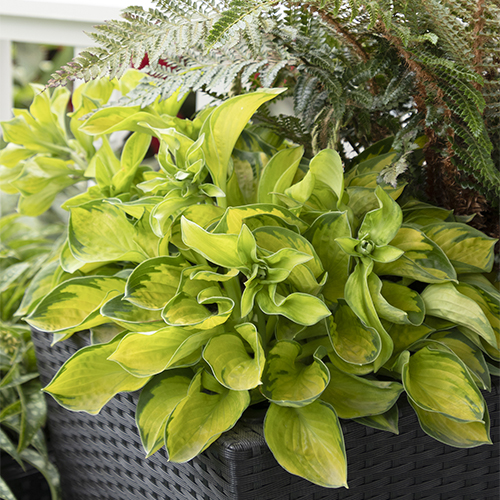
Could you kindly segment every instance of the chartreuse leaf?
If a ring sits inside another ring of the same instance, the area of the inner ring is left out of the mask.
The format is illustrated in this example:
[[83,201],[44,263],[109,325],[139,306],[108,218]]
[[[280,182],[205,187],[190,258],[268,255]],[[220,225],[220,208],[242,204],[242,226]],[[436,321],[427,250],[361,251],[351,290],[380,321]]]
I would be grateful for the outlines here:
[[166,327],[156,332],[147,334],[139,333],[128,333],[121,341],[114,352],[109,355],[109,359],[117,362],[126,370],[135,376],[144,377],[157,374],[173,366],[189,366],[195,364],[201,356],[201,349],[216,333],[215,331],[205,330],[198,332],[183,327]]
[[426,411],[438,413],[459,422],[482,422],[486,404],[464,363],[453,353],[433,349],[429,346],[421,349],[411,356],[408,362],[403,366],[402,377],[404,387],[410,399],[419,407]]
[[335,314],[335,322],[330,332],[333,346],[338,356],[347,363],[351,363],[357,365],[363,365],[371,363],[379,356],[382,346],[380,336],[374,328],[365,326],[348,305],[343,300],[339,300],[339,304]]
[[18,393],[22,404],[21,423],[21,431],[19,435],[18,448],[19,454],[30,445],[35,435],[45,423],[46,419],[46,403],[42,392],[41,391],[42,387],[38,380],[33,380],[18,387]]
[[135,415],[136,422],[140,435],[142,444],[148,456],[152,455],[164,445],[165,429],[168,418],[178,403],[187,396],[188,391],[192,378],[192,372],[189,370],[172,370],[166,371],[152,378],[141,391]]
[[160,310],[152,310],[142,308],[124,299],[124,295],[120,294],[109,300],[101,307],[100,314],[128,330],[141,332],[156,331],[166,326],[162,318]]
[[395,435],[399,434],[398,422],[399,418],[399,413],[397,404],[395,404],[386,412],[382,414],[358,418],[354,419],[354,421],[363,425],[374,428],[376,429],[394,433]]
[[382,318],[397,324],[410,324],[416,326],[422,325],[425,315],[425,308],[424,301],[417,292],[405,286],[387,281],[381,281],[373,272],[368,278],[368,283],[373,301],[378,314]]
[[120,261],[127,260],[140,263],[149,257],[136,241],[137,235],[137,229],[128,220],[124,212],[117,207],[99,200],[86,203],[71,209],[68,231],[68,239],[71,252],[79,260],[86,262]]
[[312,363],[308,365],[296,360],[301,352],[301,347],[299,342],[284,340],[278,342],[269,352],[262,380],[261,392],[269,400],[279,405],[293,407],[302,407],[309,404],[318,398],[325,389],[329,381],[329,370],[316,354]]
[[271,204],[276,202],[274,193],[278,192],[283,193],[292,183],[304,151],[303,147],[295,147],[293,148],[286,148],[279,151],[272,157],[264,168],[260,177],[258,186],[257,197],[258,202],[262,204]]
[[488,367],[483,354],[479,348],[464,335],[458,331],[452,330],[453,331],[437,332],[431,335],[430,339],[441,342],[451,349],[467,366],[475,379],[480,383],[483,389],[491,390],[491,381]]
[[[379,199],[376,197],[374,188],[370,187],[358,186],[354,185],[346,188],[346,192],[349,197],[349,207],[358,218],[362,219],[367,212],[378,209],[380,205]],[[403,191],[405,186],[403,185],[397,188],[385,187],[384,190],[393,200],[397,200]]]
[[224,432],[232,428],[250,403],[250,396],[248,391],[232,391],[220,385],[212,375],[205,371],[200,371],[194,378],[189,388],[187,396],[178,404],[170,415],[166,425],[165,440],[169,461],[180,463],[189,461],[204,450]]
[[298,408],[286,407],[271,403],[266,415],[264,423],[264,432],[266,441],[272,453],[280,465],[289,472],[321,486],[330,488],[347,487],[347,467],[344,441],[341,427],[335,411],[328,403],[318,400],[306,406]]
[[481,337],[492,346],[498,349],[497,340],[493,329],[487,317],[481,308],[475,300],[459,292],[456,286],[450,283],[428,285],[421,295],[425,303],[427,314],[433,316],[444,319],[468,328]]
[[304,235],[310,241],[321,261],[325,269],[328,273],[328,277],[322,292],[325,298],[330,301],[334,302],[344,297],[344,290],[349,272],[350,257],[336,244],[335,239],[341,237],[351,237],[351,231],[347,212],[329,212],[318,217]]
[[[229,389],[238,391],[253,389],[260,384],[265,362],[265,355],[257,329],[252,323],[245,323],[235,326],[236,334],[225,334],[212,338],[204,349],[203,356],[211,367],[216,378],[221,384]],[[251,349],[251,355],[247,350],[246,343]]]
[[396,402],[398,398],[403,391],[403,386],[397,382],[385,382],[363,378],[358,376],[346,373],[340,370],[331,363],[326,363],[330,373],[330,382],[320,398],[333,406],[337,414],[341,418],[357,418],[381,414],[387,412]]
[[92,277],[80,277],[71,279],[59,285],[46,295],[31,314],[25,320],[33,327],[46,332],[63,332],[68,333],[82,330],[106,323],[107,319],[100,315],[99,310],[102,304],[107,300],[122,293],[125,286],[125,280],[110,276],[96,276]]
[[365,325],[373,328],[378,332],[381,342],[381,348],[379,356],[373,361],[375,372],[391,357],[393,350],[393,342],[380,321],[369,290],[368,282],[368,278],[373,268],[373,261],[365,259],[361,259],[357,264],[354,271],[348,278],[345,289],[345,300],[352,310]]
[[122,338],[122,334],[107,344],[98,344],[82,348],[64,363],[52,380],[43,390],[48,393],[62,406],[73,411],[84,411],[91,414],[97,414],[105,404],[119,392],[138,390],[148,382],[149,377],[138,378],[132,375],[116,363],[107,359],[115,350]]
[[[226,192],[227,173],[230,157],[235,144],[243,129],[259,106],[282,93],[285,89],[262,89],[258,91],[233,97],[218,106],[207,118],[201,127],[200,134],[205,134],[205,140],[202,146],[207,167],[209,170],[214,184]],[[224,198],[220,198],[220,205],[224,206]]]
[[490,427],[490,422],[488,410],[486,405],[482,421],[465,422],[456,420],[439,413],[427,411],[417,405],[410,399],[410,403],[417,415],[420,424],[425,433],[437,440],[451,446],[458,448],[470,448],[479,446],[485,444],[492,444],[489,431]]
[[388,332],[394,343],[394,348],[393,355],[387,365],[392,365],[403,351],[419,340],[423,339],[430,335],[435,329],[424,323],[422,325],[416,326],[409,324],[393,324],[388,331]]
[[393,275],[415,279],[427,283],[437,283],[445,281],[456,281],[456,272],[445,253],[428,237],[421,231],[415,228],[408,226],[402,226],[393,240],[390,242],[391,246],[397,247],[405,252],[399,259],[393,262],[384,264],[376,264],[374,272],[378,275]]
[[479,273],[483,272],[487,273],[492,270],[494,255],[494,249],[495,243],[499,240],[488,237],[480,231],[466,224],[460,223],[441,222],[425,226],[423,230],[427,236],[437,244],[446,254],[455,268],[457,273]]
[[190,265],[179,255],[175,256],[162,256],[146,260],[136,267],[127,280],[125,291],[125,299],[134,304],[140,307],[150,309],[162,309],[171,298],[176,294],[181,275],[183,269]]
[[426,226],[433,223],[447,219],[453,212],[452,210],[448,210],[415,200],[413,200],[408,202],[402,207],[404,223],[421,226]]

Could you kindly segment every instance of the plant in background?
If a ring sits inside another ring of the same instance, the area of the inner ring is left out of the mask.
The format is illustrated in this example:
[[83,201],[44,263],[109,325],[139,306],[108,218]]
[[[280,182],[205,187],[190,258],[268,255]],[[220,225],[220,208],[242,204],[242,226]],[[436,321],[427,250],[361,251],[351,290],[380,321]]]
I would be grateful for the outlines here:
[[[405,197],[403,181],[381,182],[381,174],[398,156],[386,143],[373,145],[352,161],[345,173],[340,156],[332,149],[321,150],[311,158],[304,156],[304,148],[260,125],[248,123],[258,108],[281,94],[284,89],[262,89],[231,98],[198,114],[192,121],[175,119],[177,96],[145,108],[109,104],[81,122],[76,132],[85,141],[103,140],[82,175],[97,182],[86,191],[63,204],[70,213],[66,238],[52,276],[39,272],[26,293],[48,286],[51,290],[27,311],[26,322],[59,342],[89,328],[92,344],[75,352],[44,390],[67,409],[95,414],[118,392],[141,390],[136,412],[137,425],[147,456],[165,445],[171,462],[184,462],[194,458],[237,422],[250,404],[265,403],[264,437],[277,460],[288,471],[325,487],[347,486],[346,456],[339,418],[355,419],[362,424],[397,433],[397,399],[405,391],[426,433],[452,446],[469,447],[490,443],[488,411],[480,389],[491,389],[490,374],[498,375],[500,326],[497,289],[483,276],[492,270],[494,240],[463,222],[450,211]],[[108,134],[123,130],[131,132],[119,159],[109,146]],[[151,137],[159,139],[160,147],[155,163],[142,162]],[[28,148],[7,121],[3,130],[12,130],[9,140]],[[33,162],[25,158],[21,175],[30,176]]]

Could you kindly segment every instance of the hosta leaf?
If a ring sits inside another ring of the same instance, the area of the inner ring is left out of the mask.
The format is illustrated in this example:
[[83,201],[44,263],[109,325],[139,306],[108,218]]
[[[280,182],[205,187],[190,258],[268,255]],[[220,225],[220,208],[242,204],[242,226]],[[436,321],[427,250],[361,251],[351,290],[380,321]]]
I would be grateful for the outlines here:
[[160,310],[151,310],[142,308],[124,299],[124,295],[121,294],[107,301],[100,309],[101,315],[109,319],[128,330],[141,332],[156,331],[166,326],[162,318]]
[[373,328],[365,326],[347,304],[343,301],[339,301],[339,305],[335,313],[335,319],[334,328],[331,329],[331,335],[333,347],[340,358],[349,363],[360,365],[372,363],[376,359],[380,353],[382,345],[380,337],[377,331]]
[[292,408],[271,404],[264,421],[264,432],[266,441],[272,453],[280,465],[290,473],[303,477],[309,481],[324,487],[335,488],[343,486],[347,487],[347,467],[344,441],[341,427],[337,416],[333,408],[325,402],[318,400],[309,405],[299,408]]
[[322,292],[326,299],[333,302],[344,297],[344,289],[349,273],[349,256],[345,254],[335,242],[336,237],[351,237],[351,229],[348,219],[347,212],[329,212],[318,217],[304,235],[310,241],[318,255],[325,269],[328,273],[328,277]]
[[190,329],[175,327],[166,327],[156,332],[147,334],[139,333],[130,333],[123,338],[114,352],[110,354],[109,359],[118,362],[125,370],[138,377],[144,377],[160,373],[166,369],[175,366],[189,366],[195,364],[201,356],[201,348],[216,334],[212,331],[194,332]]
[[424,347],[411,356],[403,368],[402,376],[404,388],[408,395],[415,404],[424,410],[439,413],[459,422],[467,422],[482,421],[485,408],[485,403],[483,398],[466,367],[454,353],[433,349],[429,347]]
[[[208,343],[203,353],[203,357],[210,365],[219,383],[228,388],[236,391],[253,389],[260,384],[265,362],[265,354],[261,344],[260,337],[255,326],[249,322],[235,327],[239,335],[233,334],[225,334],[212,338]],[[251,355],[247,350],[244,340],[251,348]]]
[[484,272],[488,273],[492,270],[494,255],[494,247],[497,240],[493,238],[488,237],[480,231],[466,224],[458,223],[441,222],[425,226],[423,230],[427,236],[437,244],[446,254],[455,268],[457,273],[479,273]]
[[490,425],[489,416],[487,406],[484,412],[483,421],[463,422],[449,418],[442,414],[425,410],[418,406],[410,398],[410,403],[415,411],[422,429],[431,437],[450,446],[458,448],[470,448],[486,444],[492,444],[489,431]]
[[63,332],[68,333],[82,330],[108,322],[99,312],[101,306],[105,301],[122,293],[125,287],[125,280],[110,276],[96,276],[92,277],[81,277],[68,280],[59,285],[47,295],[42,300],[26,320],[33,327],[46,332]]
[[485,340],[491,345],[498,348],[497,340],[494,331],[482,309],[475,300],[459,292],[456,286],[451,283],[444,283],[442,284],[435,284],[427,286],[421,295],[425,303],[427,314],[433,316],[447,320],[470,329]]
[[403,386],[397,382],[385,382],[367,379],[354,375],[343,372],[330,363],[327,366],[330,372],[330,382],[320,398],[333,406],[339,418],[357,418],[381,414],[387,412],[396,402],[398,398],[403,391]]
[[152,230],[157,237],[162,237],[168,234],[171,229],[174,219],[187,208],[191,207],[200,201],[199,196],[189,196],[185,197],[181,196],[174,194],[169,195],[151,211],[151,218],[150,218]]
[[[379,208],[380,206],[379,201],[375,194],[373,187],[351,186],[346,188],[346,191],[349,197],[349,206],[357,217],[361,219],[368,212]],[[384,188],[384,190],[393,200],[397,200],[403,191],[404,185],[397,188]]]
[[279,405],[294,407],[302,407],[309,404],[318,398],[325,389],[329,381],[329,371],[319,357],[314,356],[314,361],[309,365],[296,361],[301,351],[300,343],[284,340],[277,343],[271,350],[268,355],[265,369],[263,374],[261,392],[269,400]]
[[394,404],[386,413],[353,419],[356,422],[366,426],[385,431],[390,432],[394,434],[399,434],[398,422],[399,418],[399,412],[397,404]]
[[233,427],[250,403],[250,396],[248,391],[232,391],[220,385],[209,373],[202,371],[197,374],[193,380],[187,395],[176,407],[169,417],[166,428],[165,440],[170,462],[187,462],[203,451],[223,433]]
[[192,372],[189,370],[171,370],[160,374],[152,378],[142,390],[138,402],[135,416],[136,422],[140,435],[142,444],[148,456],[152,455],[164,445],[165,429],[168,418],[178,403],[187,396],[188,391],[192,378]]
[[137,267],[134,270],[127,280],[125,291],[125,299],[134,304],[141,307],[151,309],[162,309],[171,298],[176,294],[181,275],[182,269],[190,265],[180,256],[161,256],[144,261]]
[[107,359],[116,349],[123,336],[119,336],[107,344],[99,344],[82,348],[64,363],[52,380],[43,390],[51,395],[61,406],[74,411],[84,411],[91,414],[97,414],[106,403],[119,392],[138,390],[148,382],[148,377],[139,378],[132,375],[115,362]]
[[404,255],[394,262],[385,264],[377,264],[375,267],[375,273],[380,276],[383,275],[393,275],[415,279],[428,283],[438,283],[444,281],[455,281],[457,277],[456,272],[446,255],[436,244],[421,231],[415,228],[408,226],[402,226],[395,237],[390,244],[404,251]]
[[417,341],[425,338],[435,330],[425,323],[418,326],[416,326],[409,324],[393,324],[388,331],[388,332],[394,343],[394,352],[388,364],[392,364],[401,353]]
[[137,230],[128,220],[124,212],[114,205],[100,201],[92,201],[71,209],[68,231],[68,240],[71,251],[76,258],[84,262],[99,262],[128,260],[139,263],[149,257],[135,240],[137,236]]

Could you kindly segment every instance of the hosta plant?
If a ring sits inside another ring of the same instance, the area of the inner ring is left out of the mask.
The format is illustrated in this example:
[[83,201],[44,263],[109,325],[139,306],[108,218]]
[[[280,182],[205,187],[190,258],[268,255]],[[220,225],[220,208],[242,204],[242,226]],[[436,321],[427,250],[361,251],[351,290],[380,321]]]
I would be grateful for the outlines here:
[[[66,240],[51,276],[42,272],[34,279],[33,290],[51,283],[53,288],[28,310],[27,323],[61,343],[81,330],[90,330],[91,345],[78,350],[43,389],[68,410],[97,414],[119,391],[140,391],[135,417],[146,456],[165,446],[172,462],[186,462],[200,453],[238,421],[249,405],[267,406],[262,430],[270,449],[283,468],[327,488],[347,486],[346,454],[339,417],[397,434],[399,397],[405,392],[425,432],[444,443],[463,448],[490,443],[488,410],[480,390],[491,389],[490,374],[498,374],[499,292],[484,275],[492,270],[494,241],[446,211],[404,196],[404,184],[384,185],[379,173],[395,161],[395,152],[380,153],[377,145],[361,154],[346,173],[338,154],[329,148],[308,159],[302,148],[249,121],[259,106],[279,94],[282,89],[264,89],[230,98],[218,106],[203,110],[193,121],[173,117],[175,99],[143,109],[109,105],[73,125],[73,144],[87,144],[87,167],[79,175],[96,181],[87,191],[63,203],[69,214]],[[36,177],[36,167],[54,153],[35,154],[20,132],[7,122],[11,151],[22,152],[20,174],[7,185],[24,195],[19,179]],[[107,137],[118,130],[132,132],[118,159]],[[155,161],[143,159],[152,136],[160,141]],[[15,126],[40,120],[32,113],[15,118]],[[78,168],[71,158],[63,158],[70,168]],[[41,98],[54,102],[47,92]],[[90,149],[100,142],[97,153]]]

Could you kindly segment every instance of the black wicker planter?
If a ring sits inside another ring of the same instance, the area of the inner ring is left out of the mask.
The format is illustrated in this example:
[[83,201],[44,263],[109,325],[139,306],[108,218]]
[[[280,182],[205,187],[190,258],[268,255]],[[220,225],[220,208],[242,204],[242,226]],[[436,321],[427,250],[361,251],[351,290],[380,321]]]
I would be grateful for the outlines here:
[[[435,500],[498,500],[500,491],[499,478],[500,407],[498,382],[495,378],[496,387],[486,396],[491,418],[493,445],[470,449],[457,449],[439,443],[423,433],[411,408],[403,403],[400,412],[400,432],[398,436],[365,427],[351,421],[342,421],[347,451],[349,489],[329,490],[312,484],[283,470],[277,463],[267,447],[262,434],[262,423],[250,417],[225,434],[203,454],[187,464],[169,464],[163,449],[150,458],[145,460],[134,418],[137,394],[121,394],[106,405],[98,416],[66,411],[49,397],[49,425],[52,445],[60,472],[65,500],[338,500],[430,499]],[[33,336],[43,385],[48,383],[59,367],[84,342],[79,336],[51,347],[48,335],[34,332]]]

